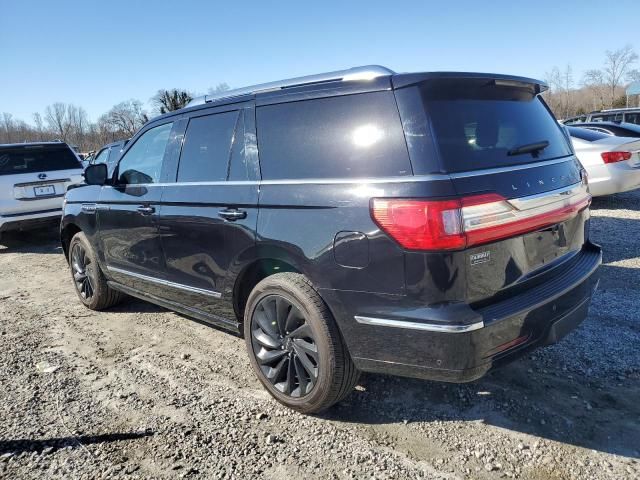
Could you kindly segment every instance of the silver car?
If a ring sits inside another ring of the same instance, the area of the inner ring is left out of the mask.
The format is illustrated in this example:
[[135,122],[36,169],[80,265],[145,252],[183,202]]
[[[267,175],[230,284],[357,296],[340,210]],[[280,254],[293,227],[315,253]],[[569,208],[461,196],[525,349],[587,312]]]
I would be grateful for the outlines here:
[[589,190],[593,196],[601,196],[624,192],[640,187],[640,138],[618,137],[595,131],[571,126],[567,126],[575,151],[576,155],[588,173]]
[[58,222],[61,218],[63,198],[69,186],[83,182],[83,171],[78,155],[64,142],[39,142],[41,143],[0,144],[0,233],[10,230],[24,230]]

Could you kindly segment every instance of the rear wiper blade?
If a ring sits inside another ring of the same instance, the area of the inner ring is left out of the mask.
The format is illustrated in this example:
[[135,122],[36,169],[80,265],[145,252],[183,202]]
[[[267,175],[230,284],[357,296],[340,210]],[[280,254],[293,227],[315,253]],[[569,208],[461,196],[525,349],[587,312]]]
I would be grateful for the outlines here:
[[543,150],[549,146],[549,142],[545,140],[543,141],[537,142],[523,145],[510,149],[507,153],[508,156],[512,156],[524,154],[528,153],[532,153],[535,158],[541,150]]

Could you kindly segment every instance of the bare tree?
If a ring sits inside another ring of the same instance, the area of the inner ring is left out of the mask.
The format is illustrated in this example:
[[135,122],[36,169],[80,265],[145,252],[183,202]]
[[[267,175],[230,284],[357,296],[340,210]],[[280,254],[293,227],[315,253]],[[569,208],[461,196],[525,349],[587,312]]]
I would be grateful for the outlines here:
[[57,137],[59,139],[66,142],[70,129],[70,125],[67,114],[67,105],[60,102],[58,102],[48,106],[45,109],[45,120],[49,128]]
[[160,114],[162,114],[183,108],[194,98],[188,91],[174,88],[175,89],[166,90],[162,89],[157,91],[156,95],[151,98],[151,103]]
[[208,89],[208,94],[213,95],[225,92],[229,90],[230,90],[230,88],[228,84],[224,82],[222,82],[215,86]]
[[628,73],[631,67],[638,59],[638,55],[630,44],[624,47],[614,51],[606,50],[606,55],[605,64],[603,69],[604,79],[610,91],[610,104],[612,108],[616,100],[616,89],[621,86],[621,81]]
[[148,121],[148,117],[146,113],[143,109],[140,101],[132,99],[118,104],[113,107],[100,120],[109,127],[112,132],[120,132],[128,138],[136,133],[137,130]]
[[590,92],[593,102],[591,109],[598,110],[605,108],[605,98],[607,87],[605,84],[604,75],[603,71],[598,69],[592,69],[585,72],[582,82],[583,86]]

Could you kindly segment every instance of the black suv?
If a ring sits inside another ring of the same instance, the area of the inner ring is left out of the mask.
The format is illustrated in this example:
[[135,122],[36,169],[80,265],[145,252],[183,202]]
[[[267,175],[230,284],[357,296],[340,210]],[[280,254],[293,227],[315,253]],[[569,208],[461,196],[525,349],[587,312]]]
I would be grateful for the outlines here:
[[262,85],[197,99],[184,109],[152,119],[129,141],[111,176],[104,165],[90,165],[85,174],[88,185],[68,192],[60,236],[80,299],[88,308],[101,309],[114,305],[127,293],[215,325],[243,333],[251,363],[259,379],[277,400],[301,412],[315,412],[334,404],[351,391],[361,370],[456,382],[470,381],[533,348],[557,341],[586,317],[601,261],[601,250],[589,241],[589,195],[584,171],[574,155],[569,140],[538,94],[547,87],[537,80],[503,75],[468,73],[397,74],[380,66],[360,68]]

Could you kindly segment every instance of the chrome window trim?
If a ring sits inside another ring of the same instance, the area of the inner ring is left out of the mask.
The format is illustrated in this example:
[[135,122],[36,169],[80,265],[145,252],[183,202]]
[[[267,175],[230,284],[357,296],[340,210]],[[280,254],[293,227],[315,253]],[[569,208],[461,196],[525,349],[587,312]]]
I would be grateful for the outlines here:
[[185,285],[137,273],[114,267],[107,266],[107,270],[136,278],[153,283],[194,293],[196,293],[216,298],[222,298],[222,293],[215,291],[192,287]]
[[547,160],[519,165],[515,165],[509,166],[461,172],[457,172],[449,174],[452,179],[459,178],[463,178],[493,174],[526,169],[557,164],[575,160],[576,158],[574,154],[569,156],[551,160]]
[[427,331],[445,333],[463,333],[477,330],[484,327],[484,322],[482,321],[467,325],[451,325],[427,323],[406,321],[360,316],[355,316],[354,318],[358,323],[367,325],[388,327]]
[[432,174],[399,176],[369,178],[365,177],[355,178],[314,178],[292,179],[254,180],[220,181],[188,182],[172,182],[141,184],[131,184],[132,187],[151,186],[163,187],[168,186],[184,186],[188,185],[201,186],[244,185],[304,185],[311,184],[315,185],[332,184],[370,184],[393,183],[411,183],[425,181],[447,180],[514,171],[567,162],[576,160],[574,155],[559,159],[549,160],[518,165],[445,174],[436,173]]

